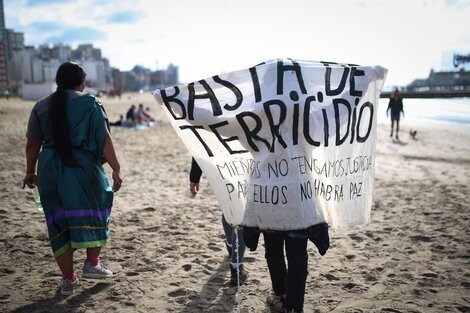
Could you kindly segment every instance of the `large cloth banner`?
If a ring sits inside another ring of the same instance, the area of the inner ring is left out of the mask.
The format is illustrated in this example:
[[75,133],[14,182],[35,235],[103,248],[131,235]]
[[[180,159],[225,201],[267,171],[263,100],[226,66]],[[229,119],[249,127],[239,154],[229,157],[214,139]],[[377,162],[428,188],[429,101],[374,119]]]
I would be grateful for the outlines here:
[[274,230],[288,230],[303,229],[326,221],[332,228],[367,223],[370,217],[373,191],[378,101],[387,72],[383,67],[283,59],[268,61],[247,69],[215,76],[196,82],[155,91],[154,95],[158,103],[164,107],[176,131],[207,177],[228,222],[233,225],[242,225]]

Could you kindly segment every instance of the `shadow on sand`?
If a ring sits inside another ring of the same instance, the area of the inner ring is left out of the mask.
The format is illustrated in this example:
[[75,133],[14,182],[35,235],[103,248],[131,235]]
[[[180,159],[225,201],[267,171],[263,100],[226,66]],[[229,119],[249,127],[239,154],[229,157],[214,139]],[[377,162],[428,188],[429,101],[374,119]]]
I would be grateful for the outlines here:
[[55,313],[73,312],[76,309],[80,307],[92,296],[96,294],[104,291],[112,285],[109,283],[104,282],[100,282],[89,288],[80,293],[76,294],[73,296],[66,297],[60,294],[59,288],[53,298],[45,299],[15,309],[12,313],[28,312]]
[[[230,312],[237,306],[236,297],[236,288],[228,287],[228,283],[225,278],[227,271],[228,265],[226,261],[223,261],[215,271],[204,284],[201,290],[198,294],[191,297],[191,301],[185,304],[180,313],[188,313],[203,312],[207,313],[226,312]],[[248,311],[243,309],[239,312],[249,313]],[[218,298],[219,298],[217,302],[212,302]]]

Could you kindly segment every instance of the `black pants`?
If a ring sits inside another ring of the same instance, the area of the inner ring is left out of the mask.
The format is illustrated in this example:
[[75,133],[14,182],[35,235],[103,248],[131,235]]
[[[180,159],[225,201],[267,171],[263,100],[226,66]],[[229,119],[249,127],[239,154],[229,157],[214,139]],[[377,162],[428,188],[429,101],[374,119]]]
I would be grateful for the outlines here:
[[[301,236],[296,236],[286,232],[270,232],[268,233],[263,233],[265,242],[265,254],[271,278],[273,290],[276,295],[285,295],[285,307],[289,310],[293,309],[297,312],[302,312],[303,308],[306,281],[308,272],[307,268],[308,264],[307,243],[308,239]],[[285,245],[288,267],[286,267],[284,253],[284,242]]]

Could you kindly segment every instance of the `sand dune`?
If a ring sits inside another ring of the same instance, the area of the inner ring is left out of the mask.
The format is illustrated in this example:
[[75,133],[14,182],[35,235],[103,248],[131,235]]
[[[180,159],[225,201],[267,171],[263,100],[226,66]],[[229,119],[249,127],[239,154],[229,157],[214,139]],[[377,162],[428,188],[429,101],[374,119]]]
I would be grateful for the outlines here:
[[[236,289],[229,287],[228,260],[223,242],[223,234],[217,202],[204,177],[201,182],[202,189],[196,198],[189,198],[188,172],[191,158],[150,94],[128,94],[119,99],[101,99],[111,120],[116,120],[133,103],[144,103],[162,122],[156,127],[143,130],[113,128],[114,141],[122,166],[124,183],[121,191],[117,193],[111,221],[112,240],[103,251],[102,258],[116,274],[114,278],[104,281],[82,279],[76,294],[67,298],[58,293],[60,276],[49,246],[44,218],[36,208],[30,193],[20,188],[25,168],[24,151],[26,121],[34,102],[0,99],[0,200],[0,312],[9,312],[237,312]],[[309,275],[305,300],[305,312],[470,312],[470,236],[470,128],[456,125],[407,125],[406,118],[402,124],[401,142],[393,141],[389,136],[389,125],[379,125],[376,161],[376,182],[371,223],[365,226],[343,229],[331,233],[331,249],[321,258],[310,243]],[[250,276],[240,295],[241,312],[271,312],[264,301],[271,287],[261,243],[256,252],[247,252],[246,263]],[[85,256],[82,250],[76,253],[76,266],[79,273]],[[413,140],[408,133],[410,126],[418,130],[417,140]]]

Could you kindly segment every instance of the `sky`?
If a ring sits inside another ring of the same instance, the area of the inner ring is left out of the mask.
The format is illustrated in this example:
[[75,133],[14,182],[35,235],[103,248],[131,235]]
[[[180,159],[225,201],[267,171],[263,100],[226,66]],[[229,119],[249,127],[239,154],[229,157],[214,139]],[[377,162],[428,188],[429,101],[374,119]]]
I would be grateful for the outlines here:
[[458,51],[470,53],[470,0],[332,0],[326,1],[306,0],[120,0],[4,0],[5,22],[7,28],[24,33],[26,45],[51,44],[61,42],[76,48],[77,44],[91,43],[102,50],[102,55],[110,60],[111,65],[122,70],[129,70],[138,63],[153,70],[167,67],[170,63],[179,66],[180,82],[187,83],[222,73],[247,68],[270,59],[283,58],[383,66],[389,70],[385,86],[403,86],[418,78],[427,78],[431,69],[441,70],[443,51]]

